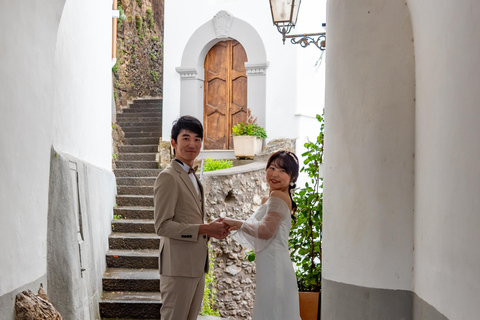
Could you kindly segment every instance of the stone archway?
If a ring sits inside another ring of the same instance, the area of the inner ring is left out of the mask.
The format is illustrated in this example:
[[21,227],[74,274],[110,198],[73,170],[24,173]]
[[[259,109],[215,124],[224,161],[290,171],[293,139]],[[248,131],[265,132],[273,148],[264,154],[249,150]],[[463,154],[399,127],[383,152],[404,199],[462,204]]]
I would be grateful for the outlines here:
[[188,114],[203,120],[204,78],[204,60],[209,50],[218,42],[233,39],[241,43],[245,49],[248,59],[245,65],[248,80],[247,91],[247,105],[257,119],[257,123],[265,128],[266,121],[265,117],[266,91],[266,70],[268,66],[264,44],[258,32],[248,23],[235,17],[226,11],[219,11],[212,19],[201,26],[193,33],[186,45],[183,52],[181,65],[175,69],[180,75],[181,82],[180,93],[180,115]]

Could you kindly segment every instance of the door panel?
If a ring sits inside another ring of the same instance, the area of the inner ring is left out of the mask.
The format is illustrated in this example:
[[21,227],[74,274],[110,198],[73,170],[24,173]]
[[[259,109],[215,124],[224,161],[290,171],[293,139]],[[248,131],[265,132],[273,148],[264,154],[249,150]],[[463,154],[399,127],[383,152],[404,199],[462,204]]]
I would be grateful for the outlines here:
[[231,133],[231,127],[239,122],[247,120],[247,78],[244,64],[247,60],[246,54],[241,44],[234,40],[220,42],[213,46],[207,55],[205,61],[204,111],[204,127],[205,125],[204,149],[229,149],[233,148]]

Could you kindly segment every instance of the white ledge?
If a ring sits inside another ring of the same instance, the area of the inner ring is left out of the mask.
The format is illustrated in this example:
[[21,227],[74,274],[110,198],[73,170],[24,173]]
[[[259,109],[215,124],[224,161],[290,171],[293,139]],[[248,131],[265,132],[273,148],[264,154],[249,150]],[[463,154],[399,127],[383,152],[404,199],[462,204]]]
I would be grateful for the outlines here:
[[245,173],[262,170],[265,170],[266,164],[266,162],[253,162],[248,164],[237,166],[231,168],[212,171],[204,172],[203,175],[204,177],[222,176],[240,174]]

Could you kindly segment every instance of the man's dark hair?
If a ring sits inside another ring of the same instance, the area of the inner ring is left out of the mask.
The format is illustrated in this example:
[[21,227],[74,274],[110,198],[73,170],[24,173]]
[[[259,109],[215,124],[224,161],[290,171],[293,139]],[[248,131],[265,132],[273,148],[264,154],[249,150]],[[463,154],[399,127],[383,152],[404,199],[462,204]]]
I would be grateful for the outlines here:
[[176,143],[177,141],[178,136],[182,130],[186,130],[198,135],[202,140],[203,138],[203,127],[201,123],[197,118],[190,116],[186,115],[181,117],[174,121],[172,126],[171,133],[171,137]]

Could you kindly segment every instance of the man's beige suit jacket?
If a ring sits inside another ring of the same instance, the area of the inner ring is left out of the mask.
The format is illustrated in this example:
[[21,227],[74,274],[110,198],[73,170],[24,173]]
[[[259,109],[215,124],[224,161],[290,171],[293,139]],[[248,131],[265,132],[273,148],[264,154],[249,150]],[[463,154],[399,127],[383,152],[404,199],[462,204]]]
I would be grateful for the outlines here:
[[169,276],[200,277],[204,272],[208,272],[208,249],[207,245],[208,239],[205,235],[198,235],[199,226],[204,223],[204,202],[203,187],[199,181],[199,188],[202,196],[199,196],[188,174],[176,161],[172,161],[170,165],[160,173],[156,180],[154,190],[154,216],[156,233],[161,237],[160,244],[159,269],[161,275]]

